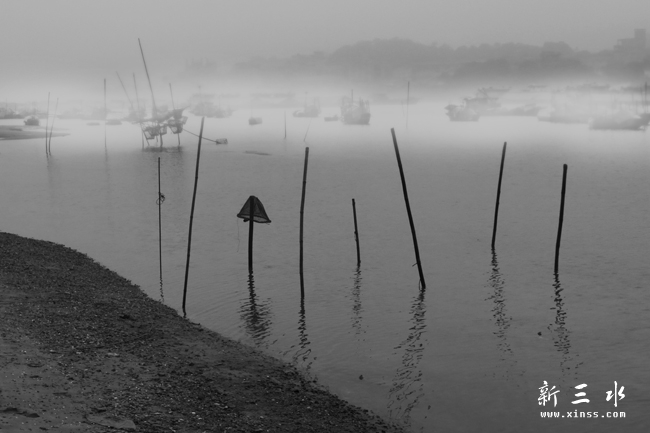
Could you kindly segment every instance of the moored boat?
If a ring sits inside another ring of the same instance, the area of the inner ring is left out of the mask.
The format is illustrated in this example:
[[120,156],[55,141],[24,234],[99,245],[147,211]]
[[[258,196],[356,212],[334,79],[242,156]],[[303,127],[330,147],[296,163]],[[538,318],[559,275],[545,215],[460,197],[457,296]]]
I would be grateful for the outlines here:
[[24,124],[28,126],[38,126],[40,125],[40,121],[39,118],[33,115],[31,115],[24,119]]
[[464,104],[462,105],[450,104],[445,107],[447,115],[451,121],[478,121],[480,117],[479,113],[473,109],[469,107]]
[[341,108],[341,119],[344,124],[349,124],[368,125],[371,115],[369,111],[369,101],[361,99],[360,98],[356,104],[352,98],[343,97]]
[[314,118],[320,116],[321,110],[320,103],[318,99],[314,99],[313,103],[309,105],[305,104],[304,109],[296,110],[293,114],[294,117],[305,117]]
[[645,130],[650,122],[650,114],[646,113],[640,114],[634,114],[624,110],[618,110],[617,112],[607,115],[602,115],[592,118],[590,122],[590,128],[597,130]]

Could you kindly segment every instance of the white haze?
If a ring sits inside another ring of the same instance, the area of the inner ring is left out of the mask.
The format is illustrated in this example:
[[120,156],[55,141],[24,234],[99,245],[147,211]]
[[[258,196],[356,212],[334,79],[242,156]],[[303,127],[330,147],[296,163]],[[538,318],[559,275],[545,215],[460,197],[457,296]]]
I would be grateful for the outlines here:
[[[48,92],[72,99],[95,95],[99,101],[103,97],[103,78],[109,79],[109,95],[123,99],[123,93],[115,74],[120,73],[131,90],[133,72],[137,74],[142,94],[148,91],[138,43],[140,37],[156,92],[167,92],[165,85],[184,69],[186,61],[206,59],[224,66],[256,56],[269,57],[285,57],[317,51],[330,52],[342,46],[363,40],[403,38],[426,44],[473,45],[515,42],[540,45],[547,41],[564,41],[573,48],[594,51],[612,48],[618,39],[630,37],[634,28],[645,28],[650,11],[650,0],[435,0],[429,1],[407,0],[332,0],[326,1],[280,0],[173,1],[143,0],[137,1],[39,0],[13,1],[3,0],[0,4],[0,28],[2,68],[0,72],[0,101],[44,101]],[[200,83],[187,83],[188,93]],[[179,98],[190,96],[179,89]]]

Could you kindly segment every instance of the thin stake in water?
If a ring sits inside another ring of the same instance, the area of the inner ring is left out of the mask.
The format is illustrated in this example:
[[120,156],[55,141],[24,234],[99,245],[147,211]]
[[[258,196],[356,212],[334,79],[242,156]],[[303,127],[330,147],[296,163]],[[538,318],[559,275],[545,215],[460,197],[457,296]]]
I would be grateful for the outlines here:
[[46,121],[45,136],[46,152],[46,156],[48,153],[48,135],[49,117],[50,97],[50,92],[48,92],[48,101],[47,110]]
[[504,142],[501,161],[497,192],[495,211],[493,227],[493,232],[491,245],[491,249],[494,250],[495,248],[495,241],[497,229],[498,214],[500,199],[502,180],[506,150],[507,143]]
[[105,137],[105,146],[106,148],[107,138],[107,128],[106,124],[107,118],[107,113],[106,94],[106,79],[104,79],[104,123],[105,129],[104,127]]
[[356,245],[357,257],[357,267],[359,267],[361,263],[360,256],[360,251],[359,240],[357,222],[356,207],[355,200],[353,197],[352,199],[353,216],[354,220],[354,232]]
[[394,128],[391,128],[391,132],[392,136],[401,179],[403,194],[407,210],[413,241],[416,259],[416,263],[418,267],[419,274],[422,290],[426,287],[421,264],[417,239],[411,211],[405,179],[403,170],[398,146],[395,133]]
[[558,229],[557,236],[555,254],[554,274],[558,274],[559,257],[559,253],[561,240],[562,230],[564,215],[565,195],[566,191],[566,185],[567,171],[568,167],[566,163],[563,166],[563,174],[561,196],[561,204],[560,208]]
[[249,273],[253,273],[253,242],[254,220],[255,200],[255,196],[250,196],[249,201],[249,228],[248,251],[248,263]]
[[300,217],[300,227],[299,242],[300,246],[299,267],[300,278],[301,294],[301,298],[305,297],[304,296],[304,289],[303,266],[303,238],[304,216],[304,209],[305,197],[306,183],[309,151],[309,147],[305,147],[305,158],[303,175],[302,190],[301,200]]
[[[51,155],[51,141],[54,125],[54,123],[58,109],[58,97],[55,105],[55,109],[51,127],[50,126],[49,140],[47,148],[47,152]],[[46,138],[47,136],[47,131],[46,133]]]
[[164,197],[161,193],[161,185],[160,162],[160,157],[158,157],[158,201],[157,199],[159,210],[159,258],[160,276],[160,280],[161,292],[162,290],[163,279],[162,272],[162,243],[161,238],[162,240],[161,221],[161,207],[163,200],[164,202]]
[[198,182],[199,166],[201,145],[202,139],[202,135],[205,117],[202,117],[199,137],[198,146],[196,167],[195,174],[195,179],[192,202],[189,226],[188,243],[187,257],[185,275],[183,297],[182,307],[185,318],[186,315],[186,300],[188,276],[189,272],[190,255],[191,249],[192,227],[195,203]]

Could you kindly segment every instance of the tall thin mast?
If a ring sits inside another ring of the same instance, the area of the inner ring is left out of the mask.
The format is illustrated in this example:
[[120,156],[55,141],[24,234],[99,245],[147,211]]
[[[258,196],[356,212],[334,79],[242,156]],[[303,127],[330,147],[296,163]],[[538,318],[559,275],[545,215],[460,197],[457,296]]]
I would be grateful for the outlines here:
[[136,80],[135,73],[133,73],[133,77],[135,90],[136,97],[137,113],[137,119],[139,124],[140,124],[142,132],[142,139],[143,137],[142,145],[144,148],[144,139],[146,139],[149,145],[149,141],[146,137],[143,130],[142,129],[142,123],[141,112],[139,102],[139,98],[137,88],[137,84]]
[[132,102],[130,98],[118,72],[116,72],[116,74],[124,91],[128,101],[132,110],[134,110],[134,107]]
[[139,37],[138,40],[143,61],[150,89],[152,98],[152,105],[153,103],[152,112],[152,116],[155,120],[157,116],[157,110],[154,95],[152,86],[149,75],[148,70],[141,43]]

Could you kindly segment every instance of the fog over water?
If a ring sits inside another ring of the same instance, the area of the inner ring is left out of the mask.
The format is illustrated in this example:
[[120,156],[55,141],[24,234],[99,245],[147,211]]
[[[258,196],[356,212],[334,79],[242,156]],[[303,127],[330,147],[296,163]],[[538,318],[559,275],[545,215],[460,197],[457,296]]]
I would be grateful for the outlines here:
[[[116,70],[126,76],[143,71],[137,39],[142,40],[154,83],[159,79],[161,88],[183,70],[187,61],[205,58],[222,67],[257,56],[282,58],[298,54],[309,55],[316,51],[331,52],[343,46],[365,40],[402,38],[425,44],[446,44],[453,47],[515,42],[540,46],[546,42],[563,41],[576,50],[598,51],[612,48],[618,39],[630,37],[633,28],[644,28],[646,18],[650,12],[650,3],[644,0],[546,0],[439,1],[335,0],[324,2],[291,0],[267,1],[132,1],[117,0],[108,2],[72,0],[57,1],[30,0],[21,2],[3,1],[0,23],[2,69],[0,73],[0,98],[19,101],[46,100],[47,91],[72,99],[72,94],[92,95],[102,77],[114,79]],[[116,81],[113,86],[117,95],[122,91]]]
[[[639,432],[650,426],[646,405],[650,396],[647,257],[650,250],[650,134],[644,127],[631,130],[594,129],[594,119],[649,121],[650,0],[500,0],[162,1],[29,1],[0,3],[0,134],[37,133],[57,120],[51,154],[44,154],[42,137],[0,141],[0,230],[62,243],[87,254],[140,286],[146,293],[180,311],[199,128],[205,115],[188,303],[188,318],[296,365],[343,398],[418,432]],[[552,406],[538,404],[543,380],[562,389],[557,411],[615,411],[605,394],[617,380],[627,391],[617,410],[628,411],[625,420],[545,420],[539,414]],[[141,125],[124,119],[139,103],[150,118],[154,99],[160,112],[181,107],[187,117],[183,133],[145,142]],[[397,131],[428,288],[421,291],[390,129]],[[273,223],[255,226],[255,274],[248,273],[246,258],[249,227],[235,216],[250,194],[261,199]],[[305,299],[298,298],[298,217],[305,148],[310,148],[305,215]],[[568,194],[559,275],[552,269],[563,163],[569,166]],[[490,248],[498,170],[504,142],[508,143],[496,251]],[[364,100],[371,117],[368,125],[350,125],[338,120],[345,99]],[[163,286],[159,284],[157,162],[163,167]],[[356,266],[350,199],[355,197],[359,213],[362,266]],[[449,109],[471,103],[483,110],[478,121],[455,121]],[[592,405],[573,405],[576,384],[587,383]],[[33,113],[41,124],[29,130],[21,118]],[[321,110],[317,117],[302,116],[312,104]],[[142,45],[151,82],[146,77],[139,41]],[[207,115],[196,110],[203,102],[213,112]],[[209,140],[228,138],[227,147]]]

